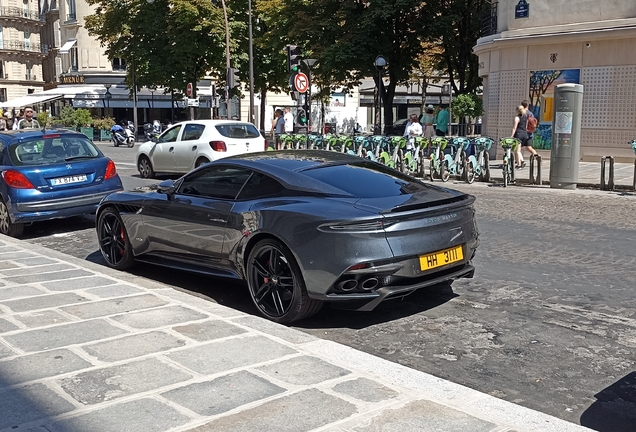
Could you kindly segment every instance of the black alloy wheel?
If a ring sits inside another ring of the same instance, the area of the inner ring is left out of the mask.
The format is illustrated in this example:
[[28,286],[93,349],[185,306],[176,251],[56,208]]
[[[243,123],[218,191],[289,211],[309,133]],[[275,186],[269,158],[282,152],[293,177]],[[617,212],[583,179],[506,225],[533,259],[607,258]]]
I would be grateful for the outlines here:
[[291,253],[281,242],[273,239],[266,239],[257,243],[251,251],[247,263],[247,279],[251,298],[261,314],[272,321],[280,323],[289,323],[312,315],[319,311],[323,302],[309,298],[305,286],[300,270]]
[[100,213],[97,223],[97,233],[100,251],[108,266],[120,270],[125,270],[131,267],[134,263],[134,258],[131,245],[121,217],[115,208],[108,208]]

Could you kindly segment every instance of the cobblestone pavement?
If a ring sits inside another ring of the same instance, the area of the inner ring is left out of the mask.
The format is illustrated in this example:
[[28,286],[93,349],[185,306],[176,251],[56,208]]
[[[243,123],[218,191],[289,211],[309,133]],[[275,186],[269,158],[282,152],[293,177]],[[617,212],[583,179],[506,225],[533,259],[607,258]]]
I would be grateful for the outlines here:
[[119,272],[31,244],[4,237],[0,239],[0,431],[80,432],[115,431],[266,431],[289,432],[306,431],[355,432],[375,431],[436,432],[576,431],[583,428],[367,354],[182,293],[169,286]]

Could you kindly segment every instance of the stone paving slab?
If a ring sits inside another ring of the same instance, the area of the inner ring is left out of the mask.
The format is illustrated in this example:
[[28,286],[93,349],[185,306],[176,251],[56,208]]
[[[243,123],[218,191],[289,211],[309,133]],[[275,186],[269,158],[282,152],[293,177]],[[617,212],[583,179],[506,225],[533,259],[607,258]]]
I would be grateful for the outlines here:
[[42,257],[69,265],[71,270],[42,273],[43,279],[28,279],[35,275],[0,276],[0,329],[0,432],[221,431],[307,431],[317,429],[322,432],[387,431],[469,431],[512,432],[579,431],[587,429],[495,398],[467,388],[262,319],[177,290],[160,283],[113,270],[37,246],[0,236],[0,269],[25,268],[24,255],[35,262]]

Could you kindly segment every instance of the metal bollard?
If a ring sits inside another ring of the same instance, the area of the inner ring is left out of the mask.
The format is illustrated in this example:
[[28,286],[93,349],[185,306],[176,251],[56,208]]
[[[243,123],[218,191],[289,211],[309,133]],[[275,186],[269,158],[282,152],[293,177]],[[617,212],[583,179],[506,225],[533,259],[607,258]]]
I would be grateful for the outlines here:
[[[601,158],[601,179],[600,186],[601,190],[614,190],[614,158],[611,156],[605,156]],[[605,179],[605,175],[606,163],[609,159],[609,177],[608,182],[606,187]]]
[[634,176],[633,185],[633,189],[636,190],[636,161],[635,159],[634,166]]
[[[541,185],[542,183],[541,167],[542,163],[542,158],[540,154],[535,154],[530,156],[530,163],[529,180],[531,184]],[[535,178],[534,174],[534,170],[535,160],[537,164],[537,174]]]

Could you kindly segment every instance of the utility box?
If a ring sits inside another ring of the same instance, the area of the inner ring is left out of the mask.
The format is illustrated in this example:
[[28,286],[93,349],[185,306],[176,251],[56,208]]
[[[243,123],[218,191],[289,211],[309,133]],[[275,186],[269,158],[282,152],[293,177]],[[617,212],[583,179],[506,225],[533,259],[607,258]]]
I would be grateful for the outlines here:
[[552,141],[550,167],[550,187],[562,189],[576,189],[578,181],[580,147],[583,92],[583,86],[579,84],[563,84],[555,86],[554,97],[554,111],[552,125]]

